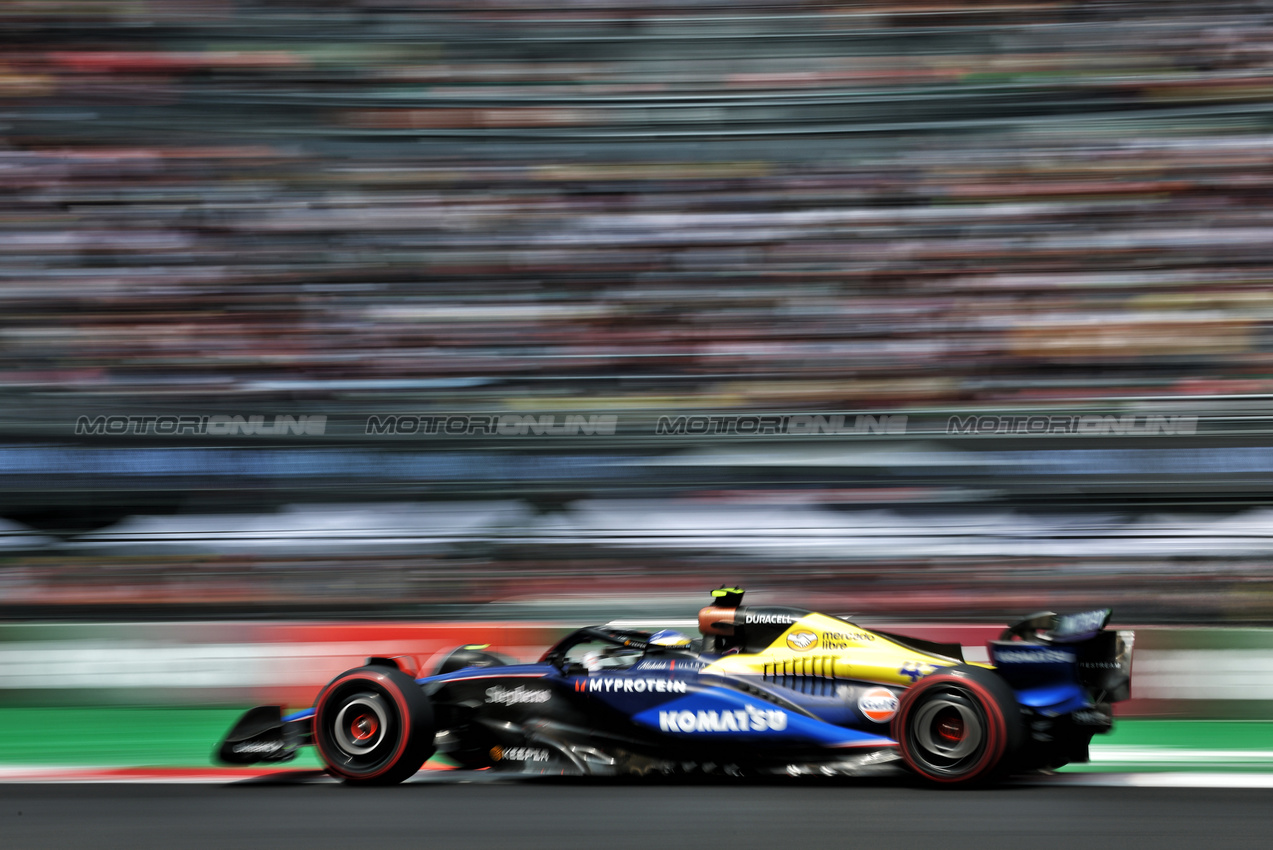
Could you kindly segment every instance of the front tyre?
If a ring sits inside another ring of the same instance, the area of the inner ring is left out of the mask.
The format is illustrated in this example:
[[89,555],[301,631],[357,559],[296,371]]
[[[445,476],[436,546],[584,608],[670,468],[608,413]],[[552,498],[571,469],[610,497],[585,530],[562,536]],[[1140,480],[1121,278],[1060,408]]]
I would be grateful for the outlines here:
[[396,784],[414,775],[433,752],[434,727],[431,705],[415,680],[400,671],[385,667],[365,667],[344,672],[324,688],[315,703],[314,740],[320,756],[331,774],[353,784]]
[[928,781],[945,785],[977,785],[1001,777],[1010,769],[1024,736],[1019,707],[1011,688],[992,672],[983,668],[959,665],[926,676],[902,695],[891,733],[898,742],[904,762],[913,771]]

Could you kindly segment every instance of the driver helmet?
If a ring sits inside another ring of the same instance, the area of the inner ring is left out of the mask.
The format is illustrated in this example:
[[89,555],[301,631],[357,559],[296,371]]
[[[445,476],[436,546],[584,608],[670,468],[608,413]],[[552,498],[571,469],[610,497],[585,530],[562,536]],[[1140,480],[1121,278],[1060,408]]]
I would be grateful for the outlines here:
[[666,648],[679,647],[688,647],[691,643],[691,639],[687,636],[677,631],[669,629],[664,629],[652,634],[648,640],[648,644],[653,647],[662,647]]

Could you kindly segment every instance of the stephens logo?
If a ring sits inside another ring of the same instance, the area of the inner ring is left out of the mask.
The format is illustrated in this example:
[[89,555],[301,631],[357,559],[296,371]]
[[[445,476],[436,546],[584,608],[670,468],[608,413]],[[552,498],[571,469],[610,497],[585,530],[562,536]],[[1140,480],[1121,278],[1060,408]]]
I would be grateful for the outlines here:
[[659,727],[661,731],[702,733],[713,732],[753,732],[784,731],[787,726],[787,715],[783,710],[769,709],[760,709],[748,704],[742,710],[659,711]]
[[511,689],[498,686],[486,689],[486,703],[491,704],[511,705],[527,703],[545,703],[551,698],[551,692],[547,690],[534,689],[521,686]]
[[792,649],[798,651],[805,651],[816,647],[818,643],[818,635],[812,632],[804,630],[799,630],[789,633],[786,639],[787,645]]
[[885,687],[875,687],[862,694],[858,701],[858,707],[862,714],[870,720],[877,723],[885,723],[892,719],[898,710],[899,701],[896,695]]

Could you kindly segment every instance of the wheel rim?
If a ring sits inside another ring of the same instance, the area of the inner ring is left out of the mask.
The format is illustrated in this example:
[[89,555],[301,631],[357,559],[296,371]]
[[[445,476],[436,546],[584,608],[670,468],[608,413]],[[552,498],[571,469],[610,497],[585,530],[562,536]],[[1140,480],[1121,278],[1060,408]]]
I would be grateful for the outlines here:
[[965,695],[955,689],[945,689],[934,693],[921,705],[916,708],[909,724],[908,734],[915,760],[934,773],[950,776],[958,775],[975,769],[984,750],[987,738],[986,722],[983,710]]
[[379,694],[364,692],[349,696],[337,713],[332,724],[332,738],[338,749],[349,756],[360,757],[370,754],[384,741],[390,725],[383,698]]

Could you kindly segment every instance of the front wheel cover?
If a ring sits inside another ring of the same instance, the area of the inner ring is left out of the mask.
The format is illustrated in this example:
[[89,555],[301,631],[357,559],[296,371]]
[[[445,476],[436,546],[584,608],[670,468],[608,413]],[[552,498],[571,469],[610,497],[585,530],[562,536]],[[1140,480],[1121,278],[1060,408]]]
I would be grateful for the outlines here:
[[434,732],[429,701],[412,678],[396,670],[380,667],[364,667],[340,675],[324,688],[315,703],[314,742],[321,758],[330,773],[352,784],[393,784],[404,780],[414,774],[432,753]]
[[974,785],[997,778],[1007,771],[1021,739],[1019,709],[1010,688],[991,672],[980,668],[960,667],[929,675],[903,694],[893,726],[892,735],[898,742],[904,762],[913,771],[928,781],[948,785]]

